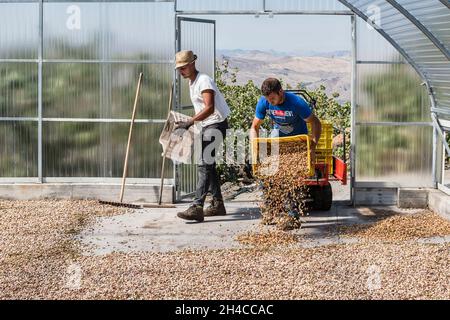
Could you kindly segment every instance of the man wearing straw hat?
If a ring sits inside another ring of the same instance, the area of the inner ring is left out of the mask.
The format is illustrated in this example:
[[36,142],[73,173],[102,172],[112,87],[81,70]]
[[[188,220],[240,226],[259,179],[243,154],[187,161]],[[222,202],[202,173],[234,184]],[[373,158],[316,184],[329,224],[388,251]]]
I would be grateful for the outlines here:
[[[196,68],[195,62],[198,57],[190,50],[181,51],[176,54],[176,68],[182,77],[189,80],[190,97],[195,110],[195,115],[190,120],[176,123],[176,128],[188,130],[194,123],[199,123],[201,127],[201,136],[202,154],[198,166],[198,179],[194,201],[187,210],[178,213],[177,216],[186,220],[195,220],[199,222],[203,221],[205,216],[211,216],[226,215],[226,213],[220,188],[220,183],[215,161],[215,151],[223,141],[228,125],[227,118],[230,113],[230,110],[223,96],[212,79],[207,75],[199,72]],[[210,189],[212,196],[212,202],[210,207],[205,210],[203,208],[206,196]]]

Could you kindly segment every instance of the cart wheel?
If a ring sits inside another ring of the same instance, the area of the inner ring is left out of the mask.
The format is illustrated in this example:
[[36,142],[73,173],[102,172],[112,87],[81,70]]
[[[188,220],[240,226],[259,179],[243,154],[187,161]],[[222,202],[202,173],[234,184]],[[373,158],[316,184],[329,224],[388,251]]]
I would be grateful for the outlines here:
[[322,198],[321,205],[321,209],[326,211],[330,210],[332,203],[332,190],[331,185],[329,182],[328,184],[320,188],[322,189],[321,193]]
[[330,184],[328,183],[327,185],[323,186],[309,186],[309,193],[313,201],[312,204],[312,209],[315,210],[322,210],[326,211],[330,210],[332,203],[332,189]]
[[306,206],[311,210],[321,210],[321,197],[320,186],[314,185],[310,185],[312,186],[308,186],[308,191],[309,197],[313,200]]

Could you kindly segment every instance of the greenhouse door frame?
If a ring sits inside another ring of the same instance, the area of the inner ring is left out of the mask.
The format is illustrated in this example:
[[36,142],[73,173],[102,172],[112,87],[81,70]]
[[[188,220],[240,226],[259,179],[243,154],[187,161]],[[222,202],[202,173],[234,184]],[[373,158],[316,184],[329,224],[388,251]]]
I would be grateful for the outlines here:
[[[351,134],[350,164],[351,162],[350,183],[350,200],[352,204],[354,200],[355,174],[355,138],[354,129],[356,124],[355,119],[356,93],[356,83],[357,78],[356,67],[356,43],[357,39],[356,26],[356,15],[352,11],[346,10],[339,11],[325,10],[288,11],[271,11],[264,9],[261,11],[225,11],[221,10],[207,11],[189,11],[177,10],[177,1],[174,2],[175,14],[175,52],[179,51],[180,45],[181,32],[179,23],[180,19],[187,19],[200,22],[205,21],[216,21],[214,20],[205,20],[191,17],[194,16],[202,16],[239,15],[256,16],[265,15],[272,17],[275,15],[320,15],[343,16],[349,16],[351,19],[351,39],[352,43],[351,48]],[[178,165],[174,167],[174,177],[176,193],[176,202],[191,194],[181,195],[180,190],[181,183],[185,183],[180,176],[180,171]],[[175,71],[174,75],[175,91],[176,96],[180,91],[179,75]],[[174,100],[176,101],[175,110],[180,110],[179,97]],[[194,181],[188,181],[188,184],[195,185]],[[357,63],[364,63],[362,60]],[[216,49],[214,43],[214,51]],[[191,174],[188,178],[192,178]],[[213,59],[216,59],[215,54]],[[214,34],[214,41],[216,37]]]
[[[207,64],[210,76],[215,79],[216,43],[216,27],[215,20],[203,19],[175,15],[175,21],[176,25],[175,30],[175,52],[182,50],[191,49],[198,54],[198,65],[202,62]],[[196,183],[197,169],[193,155],[191,164],[175,164],[173,168],[173,174],[174,180],[176,201],[180,201],[184,198],[189,197],[194,195],[196,188]],[[187,85],[187,80],[182,79],[178,71],[174,71],[174,110],[182,113],[188,111],[194,111],[192,103],[184,104],[182,87]],[[198,30],[189,30],[186,24],[197,27],[209,27],[209,30],[202,29],[203,32],[199,35],[193,33]],[[199,45],[201,49],[205,49],[204,43],[213,45],[205,50],[210,52],[197,52],[195,46]],[[185,27],[189,44],[189,48],[183,46],[183,42]]]
[[[450,188],[448,183],[446,184],[447,181],[450,181],[450,177],[446,176],[445,163],[446,165],[446,157],[450,157],[450,153],[449,146],[444,144],[442,141],[442,155],[439,160],[441,161],[441,170],[440,174],[438,178],[439,178],[437,185],[437,188],[448,195],[450,195]],[[440,123],[444,125],[445,129],[443,133],[443,140],[445,141],[446,137],[450,134],[450,120],[440,120]]]

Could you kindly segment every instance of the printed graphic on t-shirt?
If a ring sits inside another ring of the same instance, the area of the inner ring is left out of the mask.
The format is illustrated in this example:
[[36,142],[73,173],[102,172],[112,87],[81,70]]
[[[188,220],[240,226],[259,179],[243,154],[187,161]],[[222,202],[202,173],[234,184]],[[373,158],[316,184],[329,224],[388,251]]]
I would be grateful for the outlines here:
[[282,110],[270,110],[270,112],[273,116],[278,117],[284,117],[282,118],[288,117],[292,117],[293,115],[293,111],[286,110],[288,111]]
[[294,128],[294,126],[292,125],[280,125],[276,126],[278,130],[285,134],[289,134],[293,132]]

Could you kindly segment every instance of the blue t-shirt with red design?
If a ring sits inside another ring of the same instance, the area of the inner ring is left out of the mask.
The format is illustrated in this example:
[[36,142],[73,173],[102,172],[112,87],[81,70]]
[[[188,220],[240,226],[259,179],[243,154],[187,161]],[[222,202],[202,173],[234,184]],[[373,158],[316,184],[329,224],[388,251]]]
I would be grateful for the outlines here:
[[279,129],[279,137],[287,136],[291,136],[308,133],[306,124],[304,120],[309,117],[312,113],[308,103],[303,99],[295,94],[289,92],[285,92],[285,101],[280,105],[272,106],[263,95],[258,102],[256,108],[256,118],[263,120],[267,113],[274,122],[274,129]]

